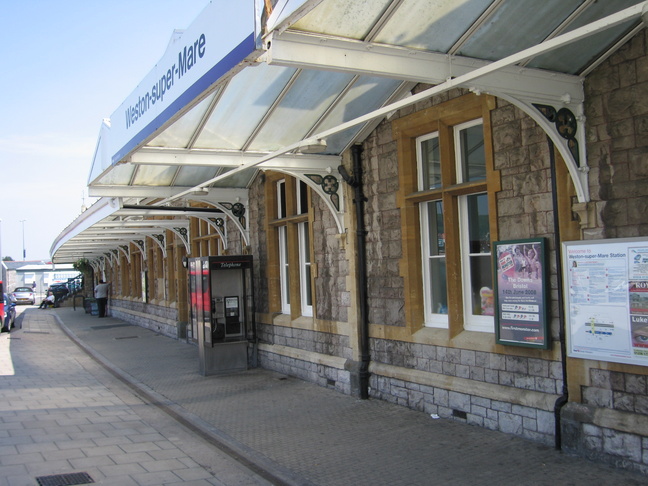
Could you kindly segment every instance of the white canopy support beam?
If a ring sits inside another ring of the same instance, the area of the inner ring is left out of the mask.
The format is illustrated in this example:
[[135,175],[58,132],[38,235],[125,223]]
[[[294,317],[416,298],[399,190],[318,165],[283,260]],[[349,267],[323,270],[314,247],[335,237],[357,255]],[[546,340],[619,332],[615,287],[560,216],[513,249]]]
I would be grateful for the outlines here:
[[[145,147],[132,154],[126,163],[141,165],[182,166],[211,167],[223,167],[228,168],[237,167],[244,163],[256,160],[267,153],[257,153],[200,149],[172,149]],[[313,170],[324,169],[328,167],[338,167],[340,156],[324,155],[296,154],[286,154],[281,157],[277,157],[261,165],[260,168],[269,169],[309,168]]]
[[160,186],[133,186],[111,185],[93,185],[88,187],[88,197],[105,197],[110,198],[114,197],[131,198],[155,198],[172,196],[178,192],[178,187]]
[[[269,48],[266,60],[268,64],[296,68],[326,70],[392,78],[407,81],[437,85],[447,80],[468,74],[479,68],[484,68],[493,63],[475,59],[427,52],[391,46],[371,44],[359,41],[346,40],[319,35],[287,31],[280,34],[274,33],[268,37]],[[538,102],[555,103],[565,99],[570,99],[577,103],[584,100],[581,77],[533,69],[508,66],[482,76],[471,84],[476,89],[487,92],[498,90],[519,97],[534,97]]]

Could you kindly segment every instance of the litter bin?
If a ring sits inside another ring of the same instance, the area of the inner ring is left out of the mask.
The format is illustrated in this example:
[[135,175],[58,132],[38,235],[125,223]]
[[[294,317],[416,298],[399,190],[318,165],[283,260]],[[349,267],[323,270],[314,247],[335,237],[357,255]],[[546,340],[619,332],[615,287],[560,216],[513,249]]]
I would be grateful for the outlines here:
[[99,313],[98,308],[97,300],[94,298],[87,298],[84,300],[84,304],[85,312],[94,316],[98,316]]

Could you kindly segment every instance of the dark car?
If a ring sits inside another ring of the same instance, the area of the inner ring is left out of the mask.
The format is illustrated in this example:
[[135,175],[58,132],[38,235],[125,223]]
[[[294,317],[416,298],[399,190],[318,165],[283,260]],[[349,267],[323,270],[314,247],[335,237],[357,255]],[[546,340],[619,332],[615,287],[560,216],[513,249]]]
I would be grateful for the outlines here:
[[13,300],[18,304],[25,304],[34,305],[35,301],[35,296],[32,287],[16,287],[12,293]]
[[48,291],[52,292],[55,297],[57,302],[62,298],[66,296],[69,292],[69,290],[66,284],[64,283],[55,283],[57,284],[53,284],[49,287]]
[[15,305],[16,305],[8,294],[3,294],[4,300],[4,316],[2,316],[2,327],[1,332],[10,332],[11,329],[15,327],[16,312]]

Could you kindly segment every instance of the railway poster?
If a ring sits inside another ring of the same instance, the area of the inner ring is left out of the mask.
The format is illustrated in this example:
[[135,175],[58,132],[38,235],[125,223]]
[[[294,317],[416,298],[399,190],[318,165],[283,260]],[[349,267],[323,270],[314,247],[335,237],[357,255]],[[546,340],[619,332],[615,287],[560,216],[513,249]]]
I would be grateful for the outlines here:
[[533,347],[545,349],[550,345],[547,330],[546,280],[547,276],[544,238],[535,239],[517,240],[495,242],[495,268],[496,282],[495,299],[496,337],[499,344]]

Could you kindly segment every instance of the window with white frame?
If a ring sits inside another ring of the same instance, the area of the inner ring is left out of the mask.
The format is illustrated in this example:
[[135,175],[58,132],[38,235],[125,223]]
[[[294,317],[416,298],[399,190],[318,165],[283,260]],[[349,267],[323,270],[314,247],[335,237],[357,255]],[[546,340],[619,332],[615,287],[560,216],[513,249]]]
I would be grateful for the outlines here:
[[[313,316],[312,303],[311,272],[311,259],[310,240],[309,225],[308,221],[297,223],[299,252],[300,278],[301,314],[305,316]],[[309,207],[308,202],[308,187],[303,181],[299,181],[296,186],[297,194],[296,203],[297,201],[297,215],[307,215]]]
[[[311,238],[309,220],[308,186],[303,182],[292,178],[276,180],[276,217],[273,222],[277,230],[277,246],[279,273],[280,300],[281,312],[285,314],[309,316],[313,316],[313,300],[311,264],[312,260]],[[298,282],[299,287],[295,286]]]
[[300,275],[301,314],[305,316],[313,316],[312,303],[311,272],[310,244],[309,227],[308,222],[298,224],[299,253]]
[[290,314],[290,282],[289,261],[287,237],[287,226],[281,226],[278,228],[279,248],[280,284],[281,290],[281,305],[282,313]]
[[[463,317],[463,329],[475,331],[493,332],[493,318],[492,299],[484,299],[485,294],[492,295],[492,269],[490,248],[489,205],[486,183],[487,174],[484,147],[484,133],[482,119],[477,119],[464,123],[458,124],[446,130],[434,132],[416,138],[416,149],[418,184],[420,217],[424,318],[426,327],[448,327],[449,313],[454,309]],[[453,286],[449,278],[460,279],[461,286]],[[449,291],[450,287],[460,290],[459,294]]]

